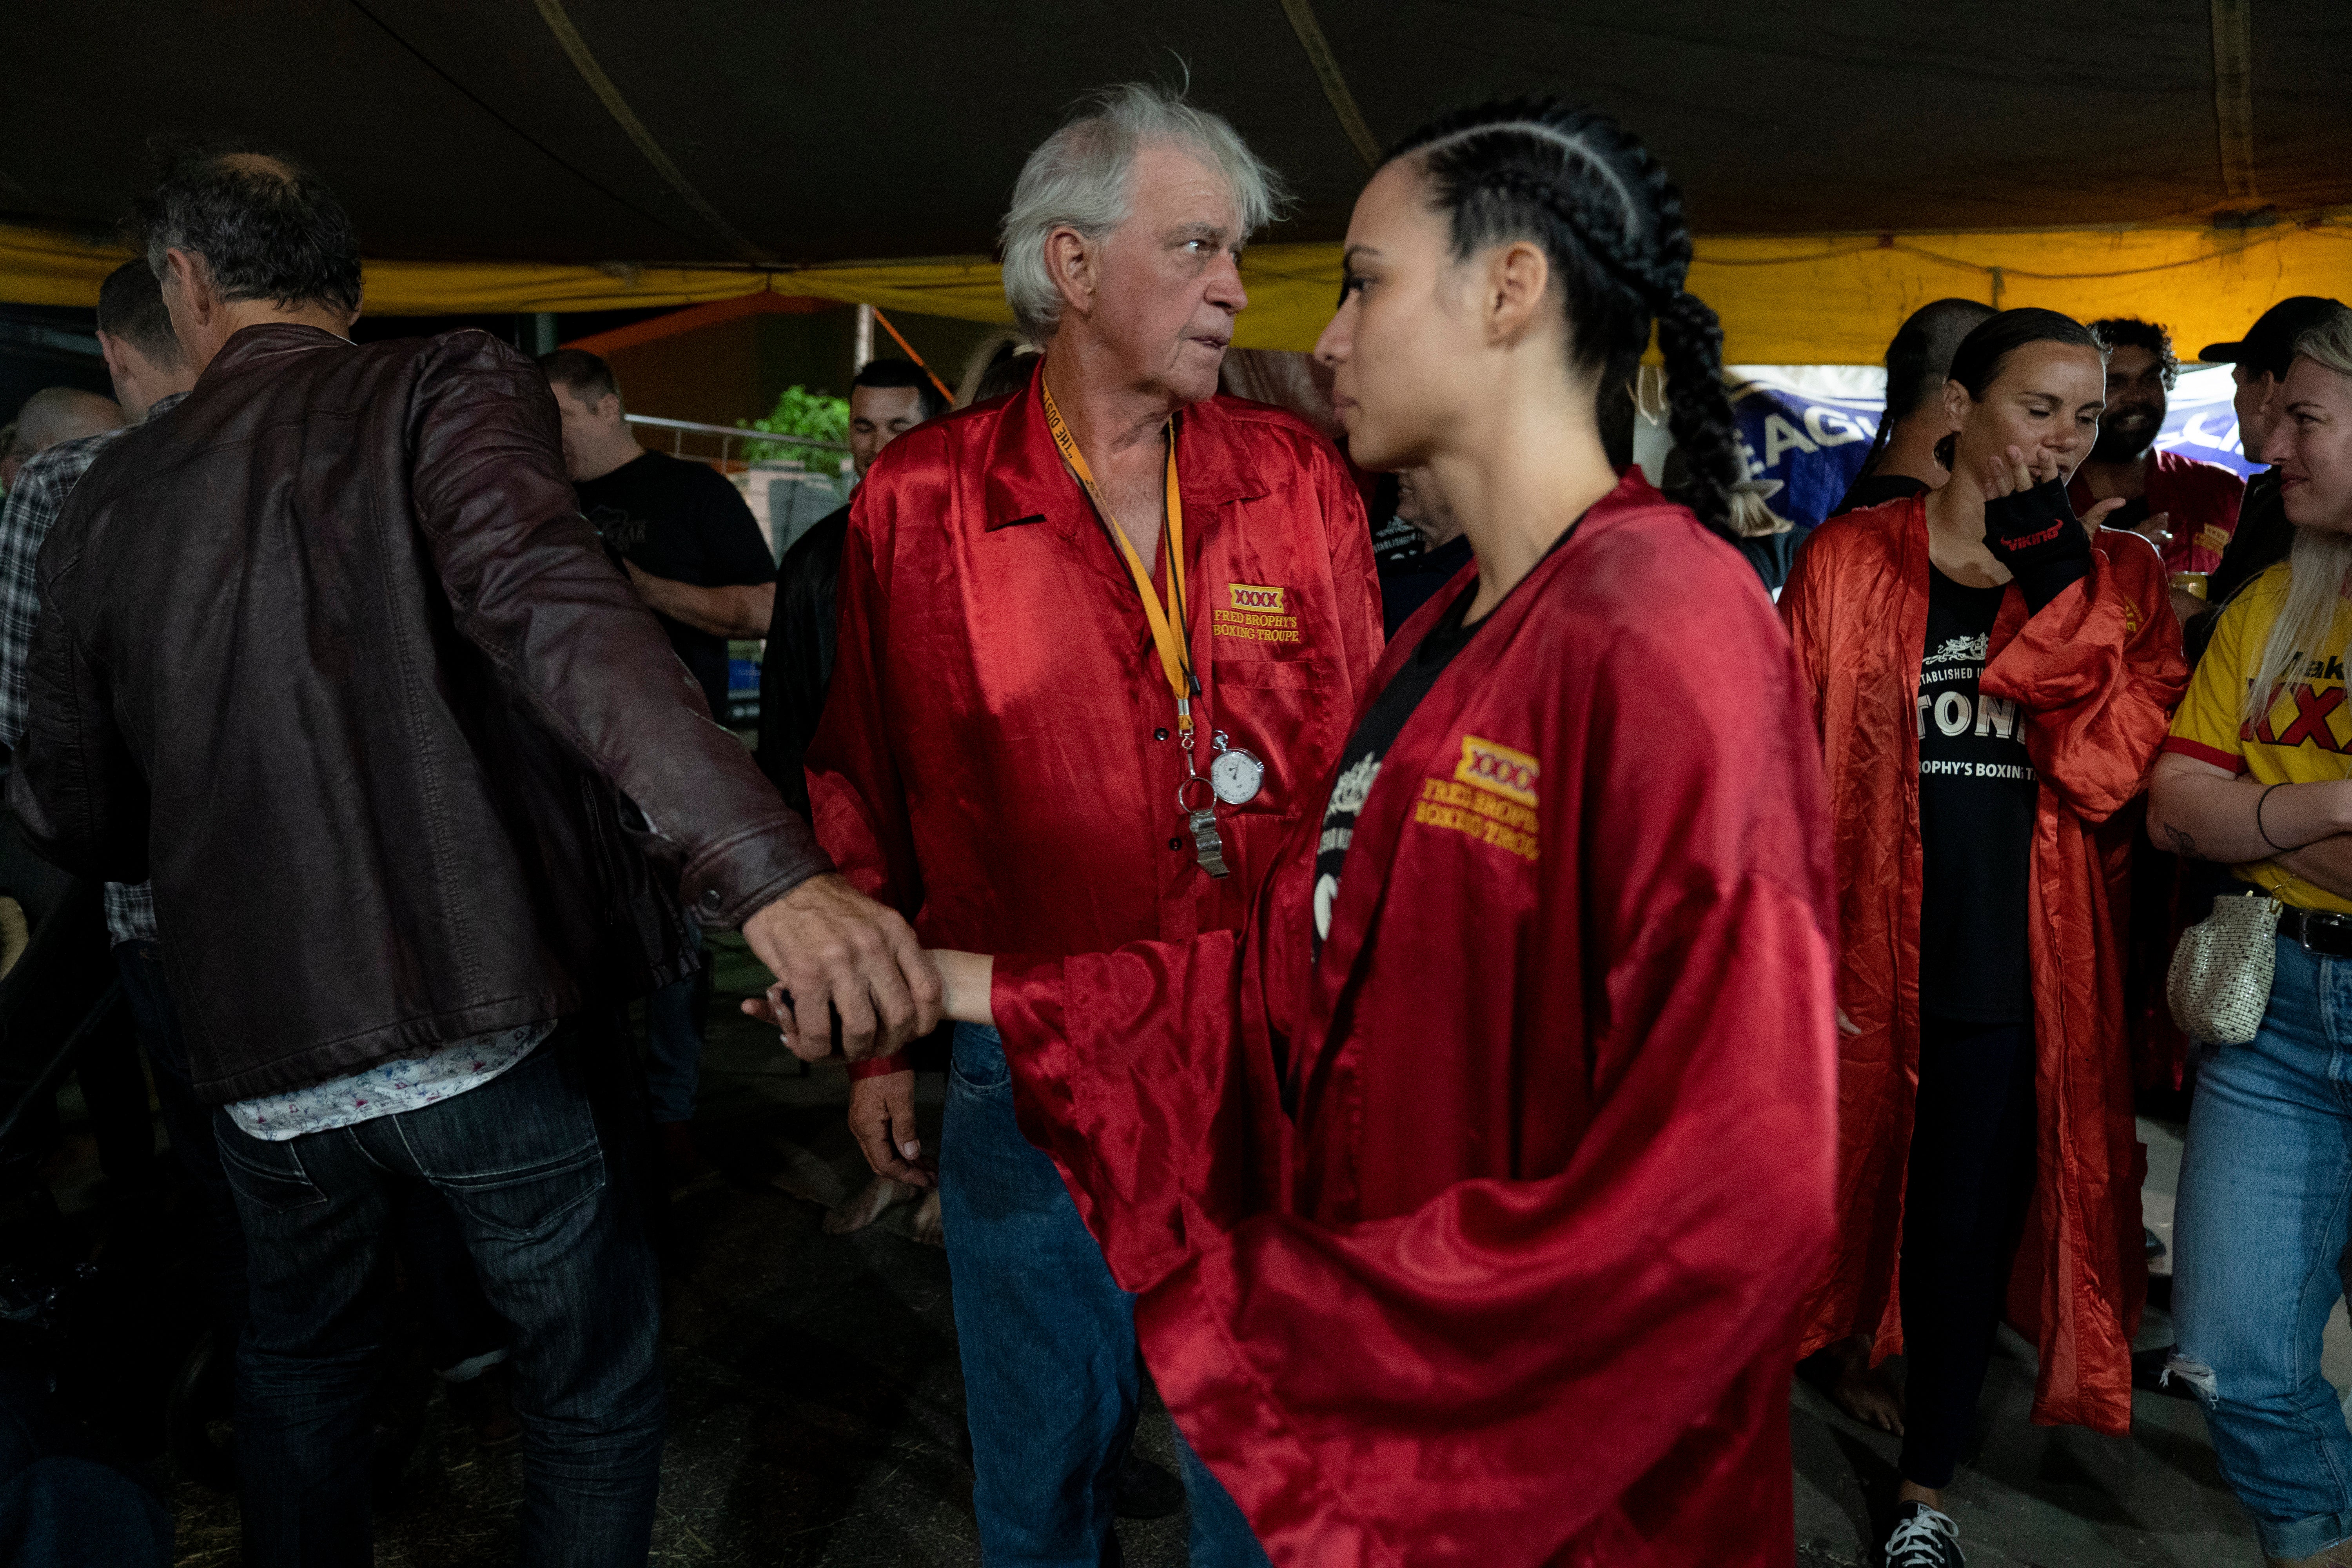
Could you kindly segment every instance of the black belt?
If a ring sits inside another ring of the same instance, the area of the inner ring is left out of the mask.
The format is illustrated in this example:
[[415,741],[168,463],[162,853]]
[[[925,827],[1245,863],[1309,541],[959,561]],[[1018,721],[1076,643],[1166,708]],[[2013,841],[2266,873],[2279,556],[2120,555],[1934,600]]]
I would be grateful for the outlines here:
[[2309,952],[2335,958],[2352,958],[2352,915],[2288,907],[2282,911],[2277,929],[2279,935],[2296,941]]

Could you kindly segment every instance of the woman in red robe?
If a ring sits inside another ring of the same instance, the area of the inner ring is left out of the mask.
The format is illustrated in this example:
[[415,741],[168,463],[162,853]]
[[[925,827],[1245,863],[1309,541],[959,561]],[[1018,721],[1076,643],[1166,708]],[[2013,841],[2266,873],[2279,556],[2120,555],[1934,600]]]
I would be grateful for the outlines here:
[[1676,193],[1635,142],[1608,121],[1547,101],[1457,114],[1405,142],[1356,206],[1340,311],[1319,346],[1359,461],[1433,472],[1477,556],[1391,643],[1342,761],[1244,931],[1040,963],[942,954],[956,1016],[1003,1030],[1025,1132],[1056,1159],[1136,1310],[1148,1361],[1180,1426],[1282,1563],[1786,1564],[1794,1559],[1787,1391],[1799,1299],[1823,1259],[1832,1175],[1831,887],[1822,786],[1790,650],[1751,569],[1689,510],[1606,462],[1595,397],[1631,374],[1656,321],[1696,505],[1717,519],[1738,474],[1713,313],[1681,289],[1691,254]]
[[[1808,1303],[1804,1351],[1836,1346],[1847,1362],[1840,1403],[1905,1435],[1897,1521],[1884,1555],[1906,1568],[1958,1564],[1957,1527],[1938,1504],[1971,1427],[2003,1299],[2041,1350],[2033,1418],[2121,1434],[2130,1423],[2130,1346],[2146,1279],[2138,1198],[2145,1156],[2136,1139],[2122,987],[2134,800],[2187,682],[2160,559],[2137,534],[2074,520],[2062,486],[2092,443],[2104,395],[2104,359],[2087,331],[2054,311],[2009,310],[1979,325],[1956,351],[1946,392],[1945,489],[1832,520],[1810,539],[1780,603],[1811,689],[1832,791],[1840,900],[1840,1235],[1834,1260]],[[1903,1401],[1866,1367],[1900,1349],[1909,1358]]]

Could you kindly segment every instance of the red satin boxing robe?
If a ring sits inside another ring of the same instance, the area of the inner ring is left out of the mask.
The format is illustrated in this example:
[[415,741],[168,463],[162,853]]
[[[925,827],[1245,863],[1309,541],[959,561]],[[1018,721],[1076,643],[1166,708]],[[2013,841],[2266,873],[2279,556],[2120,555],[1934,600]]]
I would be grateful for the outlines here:
[[1222,395],[1182,410],[1177,441],[1192,654],[1204,694],[1193,700],[1204,774],[1213,731],[1261,759],[1267,771],[1254,800],[1216,812],[1233,876],[1215,881],[1200,868],[1176,799],[1186,774],[1173,705],[1133,579],[1047,432],[1034,377],[1026,390],[934,420],[890,443],[856,492],[842,560],[836,666],[806,764],[817,837],[856,887],[906,914],[928,945],[979,951],[1084,952],[1241,925],[1258,885],[1347,739],[1347,724],[1381,648],[1381,622],[1368,528],[1348,467],[1328,441],[1289,413]]
[[[2130,1351],[2147,1282],[2139,1200],[2146,1152],[2137,1139],[2124,1002],[2128,868],[2141,814],[2122,809],[2139,794],[2188,680],[2161,561],[2140,535],[2103,529],[2095,535],[2090,574],[2029,619],[2021,591],[2008,592],[1990,637],[1980,690],[2022,706],[2025,744],[2041,780],[2027,915],[2037,1049],[2037,1180],[2011,1288],[2010,1314],[2040,1351],[2032,1419],[2121,1434],[2130,1424]],[[1842,940],[1837,995],[1860,1035],[1840,1038],[1840,1235],[1832,1264],[1806,1303],[1805,1353],[1859,1331],[1874,1331],[1878,1359],[1901,1350],[1898,1256],[1917,1076],[1919,939],[1923,860],[1919,831],[1917,707],[1928,607],[1929,558],[1924,498],[1915,497],[1831,520],[1810,539],[1780,598],[1823,741],[1833,814]]]
[[[994,996],[1024,1132],[1056,1159],[1120,1284],[1139,1293],[1138,1329],[1159,1387],[1186,1436],[1243,1507],[1276,1563],[1787,1564],[1794,1556],[1788,1394],[1799,1296],[1818,1272],[1832,1218],[1832,896],[1822,784],[1791,657],[1752,569],[1635,472],[1497,607],[1420,704],[1385,758],[1354,828],[1320,964],[1309,958],[1315,822],[1298,834],[1246,931],[1061,960],[999,959]],[[1475,569],[1407,623],[1374,679],[1383,683]]]

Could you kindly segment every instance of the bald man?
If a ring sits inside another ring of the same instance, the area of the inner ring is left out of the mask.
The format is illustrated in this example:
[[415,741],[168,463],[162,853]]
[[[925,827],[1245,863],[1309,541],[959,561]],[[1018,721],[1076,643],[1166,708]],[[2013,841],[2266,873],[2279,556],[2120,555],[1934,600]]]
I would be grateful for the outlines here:
[[62,442],[118,430],[127,423],[122,410],[113,399],[77,388],[52,387],[35,392],[22,405],[17,417],[15,453],[21,460]]

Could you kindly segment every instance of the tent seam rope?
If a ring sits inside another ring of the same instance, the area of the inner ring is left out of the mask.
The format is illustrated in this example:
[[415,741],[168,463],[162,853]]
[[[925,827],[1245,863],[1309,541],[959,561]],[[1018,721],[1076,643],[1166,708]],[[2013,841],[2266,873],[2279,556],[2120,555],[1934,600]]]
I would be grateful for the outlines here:
[[761,265],[774,259],[733,226],[693,185],[637,117],[589,48],[559,0],[534,0],[536,7],[587,86],[665,181],[745,260]]
[[1281,0],[1282,6],[1341,129],[1368,168],[1379,168],[1381,148],[1366,122],[1307,0]]
[[2252,49],[2249,0],[2210,0],[2215,115],[2220,171],[2226,194],[2232,200],[2256,199],[2252,98]]

